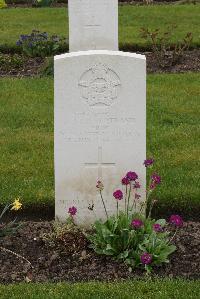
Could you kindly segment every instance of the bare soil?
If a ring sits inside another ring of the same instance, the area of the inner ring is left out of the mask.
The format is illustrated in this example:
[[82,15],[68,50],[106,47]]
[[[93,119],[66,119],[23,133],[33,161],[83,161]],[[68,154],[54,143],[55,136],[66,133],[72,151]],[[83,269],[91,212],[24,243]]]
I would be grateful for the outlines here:
[[[178,2],[178,0],[145,0],[120,0],[119,3],[119,5],[155,5],[161,4],[159,5],[166,4],[174,4]],[[19,7],[23,8],[28,7],[36,7],[35,3],[34,5],[34,0],[32,1],[27,1],[27,3],[26,4],[24,0],[20,1],[17,1],[17,3],[10,1],[9,2],[7,7],[10,8],[14,8]],[[68,3],[67,5],[68,1],[66,0],[64,1],[57,1],[53,3],[50,7],[67,7]],[[197,0],[193,0],[195,5],[195,1]]]
[[146,55],[147,61],[147,72],[150,73],[175,73],[194,72],[199,72],[200,70],[200,49],[196,49],[191,51],[186,51],[181,58],[179,62],[172,66],[167,67],[163,68],[158,65],[157,60],[154,54],[151,52],[141,53]]
[[[131,273],[128,267],[113,260],[112,258],[98,255],[88,248],[88,242],[82,233],[71,234],[66,234],[63,242],[51,247],[44,242],[41,235],[52,231],[52,222],[30,222],[25,222],[16,235],[4,237],[0,239],[0,245],[6,248],[22,255],[32,263],[33,268],[29,267],[25,261],[21,260],[7,252],[0,251],[0,283],[6,284],[26,281],[41,282],[45,282],[49,281],[54,282],[64,281],[73,282],[94,280],[101,281],[111,281],[132,278],[144,277],[146,273],[142,270],[133,270]],[[200,279],[200,222],[185,222],[183,227],[178,232],[173,242],[177,247],[177,251],[171,255],[170,263],[155,269],[152,276],[167,277],[182,277],[190,279]]]
[[[21,62],[23,62],[19,65],[17,65],[9,63],[7,65],[3,64],[0,64],[0,77],[25,77],[37,75],[40,73],[40,69],[41,69],[44,63],[44,59],[40,58],[41,57],[31,58],[25,57],[21,57]],[[7,60],[9,60],[13,54],[4,54]]]
[[[196,72],[200,72],[200,49],[196,49],[191,51],[186,51],[183,56],[177,64],[172,66],[163,68],[158,65],[155,55],[151,52],[138,52],[138,53],[146,55],[147,61],[147,73],[175,73]],[[12,66],[7,69],[0,65],[0,77],[10,76],[13,77],[23,77],[39,75],[42,69],[44,69],[45,61],[44,59],[38,57],[36,58],[23,58],[23,66],[19,67]],[[9,56],[14,54],[3,54]]]

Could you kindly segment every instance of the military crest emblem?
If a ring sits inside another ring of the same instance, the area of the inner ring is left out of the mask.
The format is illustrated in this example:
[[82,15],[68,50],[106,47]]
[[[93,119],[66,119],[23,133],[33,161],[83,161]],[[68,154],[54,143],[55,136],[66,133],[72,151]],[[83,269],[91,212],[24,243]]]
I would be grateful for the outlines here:
[[81,92],[82,98],[86,101],[89,106],[108,106],[112,105],[117,97],[119,92],[119,88],[121,84],[119,76],[110,68],[104,64],[100,63],[94,65],[89,69],[83,73],[79,81],[79,85]]

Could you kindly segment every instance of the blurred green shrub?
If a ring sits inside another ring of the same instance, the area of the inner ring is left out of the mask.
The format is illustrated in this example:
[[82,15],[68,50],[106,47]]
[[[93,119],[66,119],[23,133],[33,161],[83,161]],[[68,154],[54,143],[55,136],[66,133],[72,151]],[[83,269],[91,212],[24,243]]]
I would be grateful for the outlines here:
[[7,7],[7,5],[4,0],[0,0],[0,9]]

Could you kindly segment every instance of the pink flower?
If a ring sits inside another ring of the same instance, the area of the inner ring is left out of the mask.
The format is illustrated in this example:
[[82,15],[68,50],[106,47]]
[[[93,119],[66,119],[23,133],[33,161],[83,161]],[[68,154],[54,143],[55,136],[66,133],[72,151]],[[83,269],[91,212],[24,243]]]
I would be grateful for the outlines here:
[[72,217],[76,215],[77,211],[77,208],[73,206],[69,208],[68,212]]
[[136,193],[135,195],[135,199],[140,199],[141,195],[140,195]]
[[135,190],[136,189],[139,189],[141,186],[139,182],[137,180],[134,185]]
[[134,172],[130,171],[126,174],[126,178],[130,179],[128,180],[131,181],[136,181],[134,180],[138,179],[138,175]]
[[122,185],[128,185],[130,182],[128,178],[127,177],[123,177],[125,178],[122,178],[121,183],[122,181]]
[[153,190],[156,188],[156,184],[155,183],[151,183],[150,185],[150,189]]
[[154,161],[154,159],[150,158],[151,159],[146,159],[144,162],[145,167],[148,167],[153,165]]
[[163,230],[162,226],[159,224],[153,224],[153,230],[156,232],[162,232]]
[[145,265],[147,265],[151,264],[152,260],[153,259],[151,254],[147,253],[143,253],[140,258],[141,263]]
[[118,200],[121,200],[123,198],[123,194],[121,190],[116,190],[113,194],[114,198]]
[[132,219],[131,226],[137,229],[141,228],[143,225],[143,224],[142,220],[138,219],[134,219],[133,221]]
[[101,192],[104,188],[104,186],[102,182],[101,181],[97,181],[97,183],[96,188],[100,190]]
[[151,176],[152,180],[152,184],[153,183],[156,185],[161,183],[161,177],[155,173]]
[[177,227],[182,227],[183,225],[183,219],[178,215],[171,215],[170,220],[169,219],[170,224],[175,225]]

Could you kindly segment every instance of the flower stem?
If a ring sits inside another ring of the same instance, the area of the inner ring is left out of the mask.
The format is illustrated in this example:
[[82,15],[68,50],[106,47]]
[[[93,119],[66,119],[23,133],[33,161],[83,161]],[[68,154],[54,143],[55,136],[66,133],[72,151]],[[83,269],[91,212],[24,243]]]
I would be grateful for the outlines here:
[[170,244],[174,239],[177,233],[178,229],[177,228],[174,234],[170,240],[169,241]]
[[6,212],[10,207],[11,206],[13,205],[11,204],[9,204],[5,206],[1,214],[0,215],[0,220]]
[[117,218],[119,214],[119,208],[118,199],[117,201]]
[[21,255],[14,252],[1,246],[0,245],[0,250],[11,254],[17,257],[18,258],[23,260],[27,263],[28,263],[31,268],[33,268],[33,267],[30,261]]
[[127,215],[128,217],[129,205],[130,198],[131,190],[131,183],[130,181],[130,186],[128,196],[127,210]]
[[102,192],[100,189],[100,194],[101,198],[104,208],[107,219],[108,221],[108,215],[105,204],[102,194]]
[[141,214],[143,211],[143,209],[145,205],[145,203],[142,203],[140,206],[139,214]]
[[131,213],[133,211],[133,207],[136,213],[136,200],[134,199],[131,209]]
[[151,201],[149,209],[149,212],[147,218],[150,218],[151,217],[151,213],[155,202],[153,201]]
[[126,207],[127,195],[127,186],[126,184],[126,189],[125,202],[125,214],[126,212]]
[[[149,182],[148,187],[146,191],[146,195],[145,208],[144,207],[145,213],[145,217],[148,218],[151,216],[151,212],[153,207],[152,204],[152,200],[150,200],[150,196],[153,190],[151,190],[151,179],[149,179]],[[149,200],[151,201],[150,204],[150,210],[147,217],[147,209],[149,201]]]
[[[147,209],[149,201],[150,195],[151,195],[151,191],[149,186],[146,192],[147,192],[146,195],[145,208],[144,207],[145,212],[144,210],[145,214],[145,217],[148,218],[149,218],[151,211],[149,211],[148,217],[147,214]],[[150,183],[149,185],[150,186]]]

